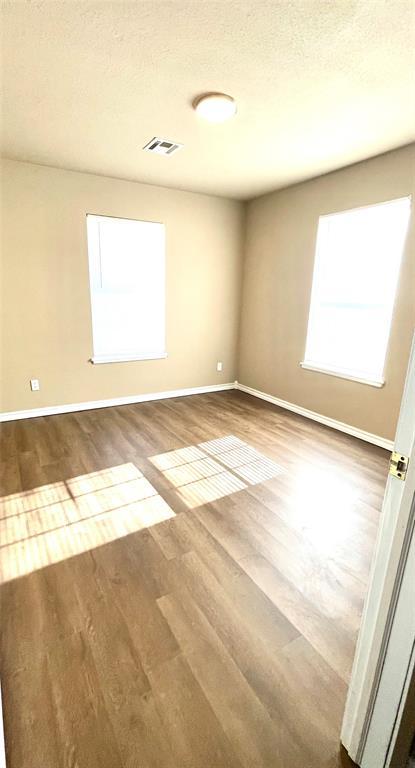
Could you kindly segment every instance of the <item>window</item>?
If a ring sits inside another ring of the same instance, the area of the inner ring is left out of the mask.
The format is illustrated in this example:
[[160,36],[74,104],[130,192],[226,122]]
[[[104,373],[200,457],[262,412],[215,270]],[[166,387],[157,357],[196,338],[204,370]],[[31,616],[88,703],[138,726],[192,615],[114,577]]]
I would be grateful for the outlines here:
[[166,357],[165,346],[165,273],[164,224],[92,215],[87,215],[87,226],[93,337],[93,363],[100,363],[161,358]]
[[401,259],[410,212],[410,197],[380,204],[319,217],[316,254],[305,358],[302,367],[360,381],[382,387],[384,365]]

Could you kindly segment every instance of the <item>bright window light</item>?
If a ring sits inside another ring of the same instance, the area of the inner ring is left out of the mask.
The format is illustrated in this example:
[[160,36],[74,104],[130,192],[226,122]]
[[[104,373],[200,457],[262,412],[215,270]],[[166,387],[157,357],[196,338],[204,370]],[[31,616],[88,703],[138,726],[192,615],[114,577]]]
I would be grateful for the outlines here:
[[93,337],[93,363],[99,363],[158,358],[166,357],[165,346],[165,253],[163,224],[102,216],[87,215],[87,226]]
[[410,213],[411,198],[407,197],[388,202],[320,217],[319,221],[316,253],[305,357],[302,366],[380,386],[383,384],[383,372],[401,260]]

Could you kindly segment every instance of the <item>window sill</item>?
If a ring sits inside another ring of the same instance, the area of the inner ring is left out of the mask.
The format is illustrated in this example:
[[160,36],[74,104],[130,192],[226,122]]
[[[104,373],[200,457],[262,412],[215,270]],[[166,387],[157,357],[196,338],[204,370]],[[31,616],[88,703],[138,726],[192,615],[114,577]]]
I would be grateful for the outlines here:
[[371,379],[363,378],[357,375],[339,370],[331,369],[323,367],[307,362],[300,362],[300,366],[304,369],[321,373],[344,379],[379,388],[383,387],[385,383],[385,379]]
[[93,356],[90,360],[91,363],[95,364],[118,363],[136,361],[154,360],[167,358],[167,353],[161,353],[149,353],[145,355],[125,355],[119,356],[113,355],[103,356],[105,355],[97,356]]

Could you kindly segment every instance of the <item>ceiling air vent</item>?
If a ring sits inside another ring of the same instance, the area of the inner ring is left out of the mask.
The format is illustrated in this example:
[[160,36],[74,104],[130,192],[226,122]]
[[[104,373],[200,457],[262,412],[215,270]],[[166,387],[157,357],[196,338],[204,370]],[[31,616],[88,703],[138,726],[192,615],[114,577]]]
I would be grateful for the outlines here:
[[181,144],[167,140],[155,137],[142,148],[146,151],[162,155],[170,156],[171,155],[183,147],[183,144]]

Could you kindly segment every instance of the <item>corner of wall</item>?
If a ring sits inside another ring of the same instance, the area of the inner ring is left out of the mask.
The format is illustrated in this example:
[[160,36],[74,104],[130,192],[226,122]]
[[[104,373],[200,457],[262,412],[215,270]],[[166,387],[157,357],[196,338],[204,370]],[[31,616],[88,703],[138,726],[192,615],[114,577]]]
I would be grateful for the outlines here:
[[243,210],[241,234],[241,266],[239,292],[239,302],[237,326],[236,349],[236,355],[235,378],[237,382],[240,377],[240,365],[242,342],[242,326],[243,320],[244,298],[245,281],[246,279],[245,271],[247,250],[248,219],[250,200],[243,200]]

